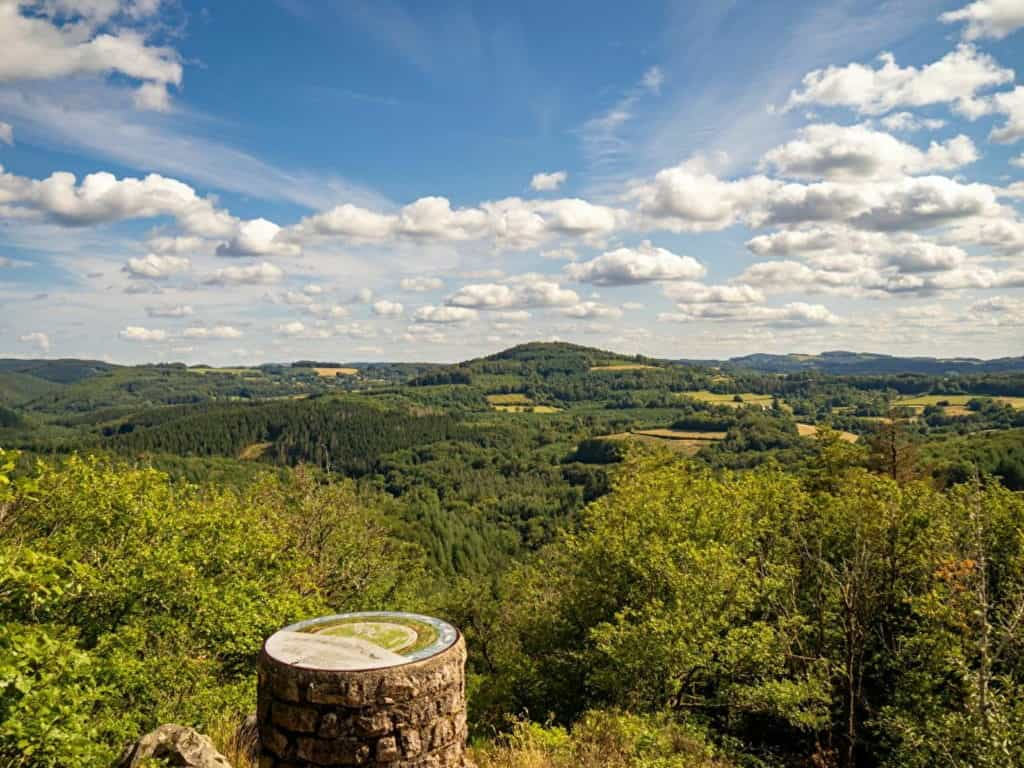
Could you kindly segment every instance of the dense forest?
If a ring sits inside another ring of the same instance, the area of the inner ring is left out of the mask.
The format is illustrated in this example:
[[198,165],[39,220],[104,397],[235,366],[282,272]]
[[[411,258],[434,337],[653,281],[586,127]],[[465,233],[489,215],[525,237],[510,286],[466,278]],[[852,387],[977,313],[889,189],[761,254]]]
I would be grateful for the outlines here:
[[819,370],[775,371],[651,359],[562,344],[530,344],[456,365],[369,365],[314,362],[241,369],[112,366],[84,361],[3,361],[0,380],[0,766],[108,766],[124,743],[162,722],[181,722],[208,732],[227,752],[235,725],[253,709],[255,658],[263,638],[292,620],[365,608],[409,610],[441,615],[463,629],[469,646],[471,742],[481,768],[728,768],[1024,766],[1024,374],[1013,371],[830,375]]

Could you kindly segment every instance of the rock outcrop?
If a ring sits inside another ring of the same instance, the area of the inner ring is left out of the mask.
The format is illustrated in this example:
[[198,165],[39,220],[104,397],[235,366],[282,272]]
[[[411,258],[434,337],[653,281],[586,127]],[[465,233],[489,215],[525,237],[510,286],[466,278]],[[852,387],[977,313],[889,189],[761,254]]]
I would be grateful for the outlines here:
[[226,758],[218,752],[209,738],[191,728],[174,724],[166,724],[145,735],[125,750],[115,765],[115,768],[136,768],[149,759],[162,759],[171,765],[186,768],[232,768]]

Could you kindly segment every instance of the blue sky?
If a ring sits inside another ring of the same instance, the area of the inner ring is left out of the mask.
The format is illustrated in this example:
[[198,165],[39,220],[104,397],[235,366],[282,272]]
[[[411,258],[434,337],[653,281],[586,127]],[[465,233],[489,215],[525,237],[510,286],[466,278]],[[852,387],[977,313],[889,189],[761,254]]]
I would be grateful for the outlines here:
[[294,0],[204,3],[183,0],[0,0],[0,356],[89,356],[127,362],[174,360],[228,364],[313,357],[332,360],[456,360],[534,339],[556,339],[673,357],[722,357],[758,351],[809,352],[840,348],[903,354],[995,356],[1023,354],[1024,299],[1024,4],[1017,0],[866,2],[413,3]]

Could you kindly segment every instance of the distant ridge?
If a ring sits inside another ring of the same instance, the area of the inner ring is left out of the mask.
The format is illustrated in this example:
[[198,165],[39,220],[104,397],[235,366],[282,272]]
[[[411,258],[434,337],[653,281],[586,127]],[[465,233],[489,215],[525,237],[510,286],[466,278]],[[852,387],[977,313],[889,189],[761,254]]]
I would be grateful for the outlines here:
[[101,361],[74,358],[42,359],[0,358],[0,373],[28,374],[36,378],[56,383],[65,384],[71,383],[104,373],[121,366]]
[[[840,350],[811,354],[753,354],[722,359],[660,358],[611,351],[564,342],[530,341],[485,356],[451,364],[422,362],[418,363],[361,362],[343,361],[330,364],[363,368],[392,365],[413,365],[425,368],[460,368],[488,362],[518,362],[528,364],[557,360],[563,363],[570,361],[581,367],[605,363],[641,363],[655,365],[681,364],[708,367],[732,367],[768,373],[788,373],[817,372],[834,375],[885,375],[900,374],[949,375],[1024,372],[1024,356],[985,359],[966,357],[901,356]],[[101,361],[81,359],[36,359],[0,358],[0,374],[21,374],[59,384],[69,384],[122,368],[185,367],[180,363],[150,363],[137,366],[124,366]],[[264,363],[251,368],[313,365],[313,361],[301,360],[288,363]]]
[[872,353],[860,353],[840,350],[823,352],[815,355],[793,354],[776,355],[770,354],[755,354],[721,360],[685,360],[679,361],[701,365],[730,366],[771,373],[783,373],[818,372],[834,375],[919,374],[928,375],[953,375],[1015,372],[1024,371],[1024,357],[1007,357],[988,360],[960,357],[951,358],[915,357],[904,357]]

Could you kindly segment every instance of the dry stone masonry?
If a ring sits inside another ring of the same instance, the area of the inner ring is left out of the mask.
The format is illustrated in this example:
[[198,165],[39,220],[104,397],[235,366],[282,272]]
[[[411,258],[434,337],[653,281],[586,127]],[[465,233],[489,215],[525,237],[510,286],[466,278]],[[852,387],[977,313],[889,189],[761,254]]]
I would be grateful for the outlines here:
[[267,639],[259,662],[258,723],[261,747],[259,768],[288,768],[357,766],[395,768],[463,768],[468,765],[464,756],[466,732],[464,639],[450,624],[429,617],[398,613],[364,613],[325,617],[289,626]]

